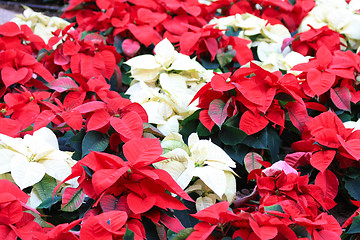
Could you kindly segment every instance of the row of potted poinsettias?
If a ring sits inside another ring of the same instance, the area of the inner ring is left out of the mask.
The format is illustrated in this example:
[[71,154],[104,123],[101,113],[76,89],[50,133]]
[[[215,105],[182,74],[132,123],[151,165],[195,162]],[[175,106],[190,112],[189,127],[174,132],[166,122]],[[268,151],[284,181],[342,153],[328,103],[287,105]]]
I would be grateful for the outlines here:
[[61,18],[49,17],[26,8],[23,14],[0,26],[0,235],[5,239],[207,239],[355,239],[360,230],[358,209],[360,205],[359,184],[360,137],[359,110],[360,32],[357,28],[360,18],[358,1],[320,0],[277,1],[273,0],[193,0],[109,1],[71,0]]

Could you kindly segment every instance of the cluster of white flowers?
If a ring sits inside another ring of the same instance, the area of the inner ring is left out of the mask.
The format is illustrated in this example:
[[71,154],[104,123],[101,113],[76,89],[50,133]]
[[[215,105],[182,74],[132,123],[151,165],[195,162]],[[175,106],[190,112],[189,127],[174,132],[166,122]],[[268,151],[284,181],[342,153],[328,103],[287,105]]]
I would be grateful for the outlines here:
[[360,130],[360,119],[355,122],[356,121],[350,121],[344,122],[345,129],[346,128],[353,129],[353,131]]
[[70,23],[56,16],[50,17],[38,12],[33,11],[31,8],[24,6],[25,10],[24,10],[23,14],[19,14],[14,18],[10,21],[15,22],[18,26],[26,25],[32,29],[34,33],[39,36],[43,39],[46,44],[49,40],[53,36],[52,32],[56,31],[58,29],[63,29],[67,27]]
[[[13,138],[0,133],[0,179],[7,179],[15,183],[22,189],[32,186],[41,181],[46,174],[60,182],[62,181],[71,174],[71,167],[77,162],[71,158],[71,153],[60,151],[56,136],[49,128],[41,128],[33,133],[33,135],[26,134],[23,138]],[[43,201],[32,191],[29,202],[37,202],[36,206],[30,204],[35,207]],[[76,181],[72,180],[71,184],[75,186],[78,185]]]
[[238,37],[250,40],[251,38],[252,40],[250,47],[257,47],[257,53],[260,61],[254,61],[256,64],[269,71],[275,71],[282,70],[288,72],[297,73],[289,70],[294,66],[300,63],[308,62],[308,57],[305,57],[299,53],[291,51],[289,47],[282,48],[285,39],[291,38],[291,34],[285,26],[281,24],[276,24],[274,25],[270,24],[265,20],[248,13],[243,14],[238,14],[222,18],[211,20],[209,24],[216,24],[215,27],[219,29],[226,29],[231,26],[236,31],[240,30]]
[[356,49],[360,47],[360,32],[358,28],[360,24],[360,16],[359,12],[360,6],[360,1],[356,0],[353,0],[348,3],[344,0],[316,0],[316,6],[309,12],[308,16],[304,18],[299,28],[299,32],[303,32],[310,29],[309,25],[316,29],[320,28],[327,25],[329,28],[342,34],[346,37],[349,45],[352,49]]
[[125,63],[131,67],[130,73],[133,80],[130,87],[125,94],[130,95],[130,100],[141,104],[147,112],[149,119],[149,123],[157,124],[158,129],[165,135],[179,131],[179,122],[189,116],[198,109],[196,101],[189,105],[189,104],[197,92],[205,83],[210,81],[213,75],[212,70],[207,70],[196,61],[188,56],[177,52],[169,40],[164,39],[155,46],[154,51],[155,55],[146,54],[132,58]]
[[[192,133],[188,139],[188,145],[184,144],[181,134],[173,133],[163,139],[162,144],[164,151],[163,157],[168,159],[154,164],[158,168],[166,170],[183,189],[187,188],[186,192],[196,192],[200,196],[196,201],[196,207],[198,211],[214,204],[217,199],[226,201],[233,202],[236,192],[236,187],[235,172],[231,169],[236,167],[235,162],[218,146],[213,143],[209,140],[200,140],[196,133]],[[199,178],[194,184],[188,187],[194,177]]]
[[203,4],[208,5],[208,6],[212,4],[212,2],[215,2],[219,0],[198,0],[199,3]]

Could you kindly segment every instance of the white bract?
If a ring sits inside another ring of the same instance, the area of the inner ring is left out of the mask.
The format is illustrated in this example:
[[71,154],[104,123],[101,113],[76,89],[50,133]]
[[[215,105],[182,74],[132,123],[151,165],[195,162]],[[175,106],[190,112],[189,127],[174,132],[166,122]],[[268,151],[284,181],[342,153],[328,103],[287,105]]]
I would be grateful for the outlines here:
[[250,40],[250,37],[258,36],[253,42],[252,40],[251,46],[258,46],[261,42],[272,43],[277,43],[282,44],[283,40],[292,36],[285,26],[281,24],[277,24],[273,25],[268,23],[267,21],[249,13],[244,14],[238,14],[230,16],[217,19],[212,19],[208,24],[215,24],[215,27],[222,30],[226,30],[228,27],[232,27],[236,31],[240,30],[238,37],[244,38]]
[[266,70],[271,72],[281,70],[285,71],[288,73],[292,73],[296,75],[302,72],[296,71],[291,70],[295,65],[308,62],[310,57],[306,56],[294,51],[290,51],[290,47],[286,47],[283,51],[281,48],[282,44],[280,43],[271,43],[261,42],[257,47],[257,52],[260,62],[255,64],[257,64]]
[[352,127],[353,131],[360,130],[360,119],[355,122],[356,121],[350,121],[344,122],[344,124],[345,128],[349,128],[351,129]]
[[210,189],[209,191],[204,188],[194,187],[190,187],[189,191],[198,191],[205,190],[199,195],[206,196],[210,191],[218,196],[216,198],[212,197],[211,199],[220,199],[229,201],[231,203],[235,197],[236,189],[235,172],[231,169],[236,167],[235,162],[218,146],[208,140],[200,140],[196,133],[192,133],[188,139],[188,146],[184,143],[180,134],[176,133],[172,133],[162,141],[162,146],[164,150],[164,154],[162,156],[168,159],[154,164],[158,168],[166,170],[183,189],[187,188],[194,177],[198,178]]
[[130,72],[133,79],[131,85],[126,94],[130,95],[130,100],[141,104],[145,109],[149,117],[149,123],[154,123],[164,135],[179,131],[179,122],[187,117],[197,110],[197,100],[190,105],[188,105],[197,92],[205,83],[210,81],[213,75],[212,71],[207,70],[196,61],[188,56],[178,53],[167,39],[164,39],[155,46],[154,51],[155,55],[146,54],[132,58],[125,63],[131,67]]
[[24,138],[13,138],[0,133],[0,174],[11,173],[14,182],[22,189],[33,185],[41,181],[45,174],[49,175],[59,181],[63,181],[71,172],[71,167],[73,161],[68,153],[59,150],[57,139],[54,133],[49,128],[41,128],[33,133],[33,135],[25,135]]
[[229,27],[232,27],[236,31],[240,30],[238,37],[250,40],[256,38],[251,43],[249,47],[257,47],[257,54],[260,61],[254,61],[256,64],[269,71],[276,71],[281,70],[293,73],[297,73],[289,70],[294,66],[300,63],[308,62],[307,58],[296,52],[290,51],[289,46],[282,50],[282,45],[285,39],[291,38],[291,34],[286,27],[280,24],[276,24],[274,25],[270,24],[265,20],[248,13],[243,14],[238,14],[231,16],[211,20],[209,24],[215,24],[216,28],[225,30]]
[[49,39],[55,35],[51,34],[58,29],[63,29],[67,27],[70,23],[56,16],[50,17],[38,12],[33,11],[31,8],[24,6],[25,10],[24,10],[23,14],[19,14],[14,18],[10,20],[20,26],[22,25],[26,25],[32,29],[34,33],[39,36],[43,39],[45,43],[48,43]]
[[358,11],[360,8],[360,1],[354,0],[347,4],[345,0],[317,0],[316,5],[303,20],[299,28],[299,32],[303,32],[309,30],[310,26],[317,29],[327,25],[331,29],[340,33],[344,35],[348,42],[351,48],[356,49],[360,46],[360,32],[358,31],[358,27],[360,24],[360,15]]

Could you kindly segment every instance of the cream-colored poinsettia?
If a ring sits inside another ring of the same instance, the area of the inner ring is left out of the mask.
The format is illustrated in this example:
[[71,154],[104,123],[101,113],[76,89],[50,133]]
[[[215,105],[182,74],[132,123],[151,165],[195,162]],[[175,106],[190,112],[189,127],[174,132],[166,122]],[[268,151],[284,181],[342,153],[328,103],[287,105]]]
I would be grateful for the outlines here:
[[303,20],[299,28],[299,32],[303,32],[309,30],[310,26],[317,29],[327,25],[331,29],[340,33],[344,35],[349,44],[351,48],[356,49],[360,46],[360,32],[358,31],[358,27],[360,24],[360,16],[359,12],[360,6],[360,1],[356,0],[352,0],[349,4],[344,0],[316,0],[316,5],[308,14]]
[[25,135],[24,138],[13,138],[0,133],[0,174],[11,173],[12,180],[22,189],[31,186],[39,182],[46,174],[57,180],[62,181],[71,173],[71,166],[73,162],[70,154],[59,150],[58,142],[54,133],[49,128],[41,128],[33,133],[33,135]]
[[254,62],[266,70],[273,72],[274,71],[282,70],[288,73],[292,73],[296,75],[302,72],[296,71],[291,70],[295,65],[308,62],[310,57],[301,55],[300,53],[294,51],[290,51],[290,47],[286,47],[283,51],[281,43],[273,43],[261,42],[257,47],[257,52],[260,62]]
[[217,199],[219,201],[225,200],[226,202],[226,196],[224,199],[220,199],[218,195],[216,195],[201,179],[197,179],[192,185],[185,189],[185,191],[189,194],[193,192],[197,193],[199,196],[195,201],[196,211],[200,211],[216,203]]
[[245,14],[238,14],[231,16],[211,20],[209,24],[215,24],[215,27],[221,29],[226,29],[231,26],[236,31],[240,30],[238,37],[248,39],[252,38],[253,40],[249,46],[250,47],[257,47],[257,51],[260,62],[254,61],[256,64],[269,71],[276,71],[280,70],[289,71],[294,65],[309,61],[306,58],[295,52],[290,52],[289,46],[282,50],[282,45],[284,40],[291,37],[291,34],[285,26],[281,24],[276,24],[274,25],[270,24],[265,20],[246,12]]
[[30,27],[36,35],[40,36],[46,44],[49,40],[53,36],[52,32],[56,31],[58,29],[63,29],[67,27],[70,23],[65,20],[55,16],[51,17],[45,15],[41,13],[33,11],[30,7],[24,6],[25,10],[24,10],[23,14],[19,14],[14,18],[10,20],[18,25],[26,25]]
[[277,24],[273,25],[268,23],[267,20],[262,19],[254,15],[247,13],[242,14],[238,14],[226,17],[211,20],[209,24],[215,24],[216,28],[225,30],[229,27],[232,27],[236,31],[240,30],[238,37],[249,39],[251,37],[258,36],[253,42],[252,40],[251,46],[258,46],[261,42],[272,43],[282,43],[284,39],[291,37],[291,34],[285,26],[281,24]]
[[[183,189],[187,188],[194,177],[199,178],[212,192],[218,196],[218,199],[226,200],[231,203],[235,197],[236,189],[235,172],[231,169],[237,166],[235,162],[218,146],[208,140],[200,140],[196,133],[191,134],[188,139],[188,146],[184,143],[180,134],[176,133],[172,133],[162,141],[162,146],[164,150],[164,154],[162,156],[168,159],[154,164],[158,168],[166,170]],[[204,189],[203,195],[210,192]]]
[[212,71],[207,70],[196,61],[188,56],[177,52],[169,40],[164,39],[155,46],[154,51],[154,55],[146,54],[132,58],[125,63],[131,67],[130,72],[133,79],[131,85],[126,94],[130,95],[130,100],[141,104],[145,109],[149,117],[149,123],[154,123],[164,135],[179,131],[179,122],[187,117],[197,110],[197,101],[189,104],[197,92],[205,83],[210,81],[213,75]]
[[355,122],[356,121],[350,121],[344,122],[345,129],[346,128],[353,129],[353,131],[360,130],[360,119]]

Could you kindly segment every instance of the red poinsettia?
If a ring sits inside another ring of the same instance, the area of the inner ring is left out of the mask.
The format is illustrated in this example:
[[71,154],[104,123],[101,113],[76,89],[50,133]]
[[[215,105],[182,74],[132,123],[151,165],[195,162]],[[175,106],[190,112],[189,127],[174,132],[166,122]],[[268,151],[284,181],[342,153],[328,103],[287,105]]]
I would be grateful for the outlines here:
[[350,54],[345,54],[340,51],[336,51],[333,55],[326,46],[322,46],[317,50],[315,58],[306,63],[299,64],[294,67],[293,66],[293,70],[303,71],[299,76],[300,79],[305,79],[302,85],[306,94],[311,97],[315,96],[319,96],[323,94],[335,86],[337,82],[337,78],[341,78],[350,79],[354,80],[354,70],[360,68],[356,65],[359,60],[355,61],[356,54],[351,58]]
[[[342,121],[338,118],[336,114],[332,112],[325,112],[312,119],[306,124],[307,130],[303,135],[303,140],[293,143],[292,147],[295,151],[302,152],[311,152],[310,164],[321,172],[324,172],[330,165],[335,158],[340,163],[340,167],[346,167],[353,164],[360,159],[360,151],[359,147],[360,139],[360,131],[358,130],[354,131],[350,129],[345,128]],[[293,158],[293,164],[297,162],[297,158]],[[297,156],[301,159],[301,154]]]
[[209,237],[215,230],[222,231],[219,236],[220,237],[226,235],[225,230],[228,226],[227,225],[231,222],[236,220],[239,218],[233,212],[229,210],[229,203],[226,201],[224,201],[213,205],[195,214],[192,214],[193,217],[202,221],[194,226],[194,232],[191,233],[187,239],[191,240],[195,240],[202,239],[200,240],[211,239]]
[[[133,103],[129,100],[121,97],[117,97],[112,99],[108,98],[104,102],[106,103],[103,109],[95,109],[96,111],[89,118],[87,124],[87,131],[98,130],[109,125],[109,124],[120,134],[122,141],[127,141],[131,139],[140,138],[143,132],[143,123],[148,122],[146,111],[137,103]],[[89,103],[78,107],[77,109],[84,113],[90,111],[85,107],[90,105]]]
[[[305,106],[301,96],[303,96],[299,88],[300,87],[295,76],[291,74],[282,76],[280,72],[271,73],[250,62],[250,68],[240,68],[230,77],[231,73],[219,74],[215,74],[210,83],[206,84],[195,96],[194,99],[199,98],[199,103],[198,107],[205,109],[200,114],[199,119],[210,132],[212,128],[216,123],[220,128],[228,116],[229,117],[235,115],[240,111],[242,114],[239,125],[239,128],[249,135],[256,133],[263,129],[271,122],[284,128],[285,117],[285,113],[284,109],[275,98],[276,95],[281,93],[287,95],[296,101],[286,106],[289,111],[294,111],[294,103],[298,109],[305,109],[305,111],[298,111],[297,118],[291,118],[295,126],[300,128],[307,119],[307,114]],[[236,95],[230,92],[236,89]]]
[[[89,197],[97,200],[106,214],[92,219],[88,226],[95,224],[95,219],[108,218],[109,214],[120,214],[125,216],[119,218],[119,222],[113,225],[104,225],[100,223],[99,228],[99,232],[110,232],[106,234],[122,234],[122,225],[120,222],[145,217],[158,224],[161,222],[166,226],[174,231],[178,231],[183,228],[181,224],[176,218],[170,217],[163,212],[168,208],[182,210],[187,208],[180,201],[169,194],[166,191],[172,192],[189,201],[193,201],[172,178],[166,171],[159,169],[155,169],[150,165],[155,162],[162,160],[162,149],[159,140],[141,138],[139,139],[133,139],[125,143],[123,147],[123,153],[126,161],[117,156],[105,153],[92,152],[76,164],[72,169],[72,173],[64,182],[75,177],[79,177],[78,181],[80,186]],[[84,235],[89,236],[96,233],[89,232]],[[126,215],[118,211],[125,211]],[[84,232],[88,231],[86,226]]]

